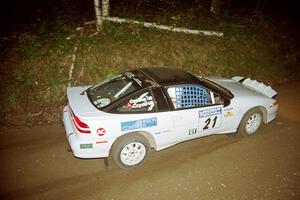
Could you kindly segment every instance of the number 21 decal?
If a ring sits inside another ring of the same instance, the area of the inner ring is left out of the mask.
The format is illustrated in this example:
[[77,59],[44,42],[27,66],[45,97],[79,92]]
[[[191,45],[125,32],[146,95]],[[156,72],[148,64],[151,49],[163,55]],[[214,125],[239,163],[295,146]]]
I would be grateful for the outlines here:
[[210,128],[214,128],[216,124],[217,118],[217,116],[211,118],[207,118],[205,122],[205,127],[204,125],[203,130],[209,129]]

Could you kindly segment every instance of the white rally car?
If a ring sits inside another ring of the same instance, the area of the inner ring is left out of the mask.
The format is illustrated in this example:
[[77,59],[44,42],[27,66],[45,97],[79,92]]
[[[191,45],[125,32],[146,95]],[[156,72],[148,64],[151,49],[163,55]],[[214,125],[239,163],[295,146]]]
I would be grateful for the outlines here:
[[130,71],[105,80],[93,86],[71,87],[66,90],[69,103],[63,110],[63,120],[67,138],[74,155],[79,158],[100,158],[111,157],[120,168],[130,168],[138,166],[145,161],[149,154],[151,148],[161,150],[181,142],[208,135],[215,134],[234,133],[236,132],[247,135],[255,133],[263,123],[268,123],[276,117],[278,107],[274,97],[277,93],[269,86],[251,79],[236,76],[231,79],[195,76],[183,70],[171,68],[144,68]]

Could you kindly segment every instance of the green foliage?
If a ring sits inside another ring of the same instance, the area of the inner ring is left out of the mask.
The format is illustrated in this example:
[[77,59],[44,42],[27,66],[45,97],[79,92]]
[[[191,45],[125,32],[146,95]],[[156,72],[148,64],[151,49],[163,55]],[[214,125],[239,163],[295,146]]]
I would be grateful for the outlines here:
[[6,98],[1,103],[3,107],[14,107],[15,109],[15,104],[17,103],[17,99],[19,99],[21,92],[21,90],[16,87],[18,86],[14,85],[10,85],[5,88],[6,89],[5,93],[6,91]]
[[106,35],[110,35],[110,39],[120,42],[139,42],[143,40],[142,33],[143,35],[143,28],[145,28],[141,25],[133,24],[116,24],[109,22],[105,22],[103,28],[103,33]]
[[176,27],[180,26],[179,25],[182,20],[183,16],[180,14],[181,15],[177,15],[171,16],[171,26]]
[[116,75],[120,73],[118,69],[114,68],[109,68],[105,70],[103,75],[105,76],[103,77],[111,77]]
[[38,54],[38,50],[40,49],[42,45],[41,46],[40,38],[37,36],[28,32],[26,32],[19,36],[19,42],[20,44],[16,47],[16,51],[26,58],[27,59],[31,58],[35,55]]

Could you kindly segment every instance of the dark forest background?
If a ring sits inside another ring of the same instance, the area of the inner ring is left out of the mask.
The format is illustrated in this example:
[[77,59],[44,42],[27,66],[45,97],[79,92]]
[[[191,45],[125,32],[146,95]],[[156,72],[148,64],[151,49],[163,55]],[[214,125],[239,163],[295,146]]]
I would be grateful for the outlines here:
[[[1,12],[2,30],[6,32],[18,29],[22,29],[25,25],[46,21],[55,21],[58,17],[63,17],[74,23],[79,23],[83,21],[93,20],[94,16],[93,0],[53,0],[49,1],[31,0],[10,0],[1,5]],[[166,12],[185,12],[186,16],[190,14],[189,11],[198,12],[199,15],[209,14],[210,0],[146,0],[142,1],[138,0],[110,0],[111,16],[127,17],[132,15],[148,17],[149,18],[162,15]],[[296,27],[299,25],[298,5],[297,1],[289,0],[282,1],[280,0],[265,0],[263,8],[259,12],[260,15],[267,15],[277,20],[293,23]],[[221,17],[225,15],[245,17],[253,14],[257,14],[257,6],[260,0],[223,0]]]
[[[93,0],[11,0],[1,4],[0,61],[0,117],[5,125],[30,125],[56,122],[60,121],[62,106],[66,104],[66,89],[70,83],[73,86],[94,84],[104,78],[126,70],[143,66],[165,66],[181,68],[196,74],[229,77],[237,75],[253,78],[268,84],[279,84],[300,79],[300,52],[298,7],[296,1],[288,0],[283,1],[275,0],[128,0],[110,0],[110,16],[146,21],[173,27],[183,27],[193,29],[223,32],[224,37],[204,36],[164,31],[131,24],[118,24],[105,21],[101,31],[95,34],[96,30],[95,23],[84,23],[95,20]],[[211,2],[219,2],[219,13],[210,12]],[[69,77],[71,65],[75,66],[73,76]]]

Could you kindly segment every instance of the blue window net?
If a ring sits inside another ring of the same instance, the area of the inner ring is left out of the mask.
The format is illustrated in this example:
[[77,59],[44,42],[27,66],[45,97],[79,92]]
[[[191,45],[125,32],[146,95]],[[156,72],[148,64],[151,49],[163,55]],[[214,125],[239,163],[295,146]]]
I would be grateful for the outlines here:
[[191,85],[181,85],[175,87],[176,99],[176,107],[179,108],[195,107],[198,106],[207,105],[209,102],[209,95],[207,90],[199,86]]

